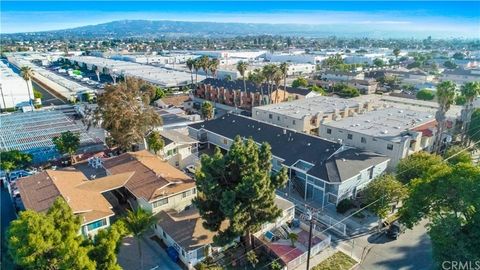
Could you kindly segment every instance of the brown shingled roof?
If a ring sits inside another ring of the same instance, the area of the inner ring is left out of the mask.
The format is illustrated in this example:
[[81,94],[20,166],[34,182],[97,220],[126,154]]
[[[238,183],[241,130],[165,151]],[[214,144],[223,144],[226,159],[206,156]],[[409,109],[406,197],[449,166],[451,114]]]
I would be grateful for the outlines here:
[[143,198],[147,201],[151,201],[159,197],[168,196],[175,193],[190,189],[195,186],[194,180],[176,168],[147,151],[142,151],[125,153],[119,156],[104,160],[103,165],[110,174],[116,174],[128,172],[135,172],[125,186],[132,194],[138,198]]

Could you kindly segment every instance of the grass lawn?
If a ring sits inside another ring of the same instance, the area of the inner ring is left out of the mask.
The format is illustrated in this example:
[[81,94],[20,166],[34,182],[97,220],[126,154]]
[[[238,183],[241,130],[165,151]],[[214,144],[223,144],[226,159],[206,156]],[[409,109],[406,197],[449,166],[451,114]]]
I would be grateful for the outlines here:
[[348,270],[354,266],[357,262],[352,258],[342,252],[336,252],[336,253],[329,257],[319,264],[312,269],[314,270]]

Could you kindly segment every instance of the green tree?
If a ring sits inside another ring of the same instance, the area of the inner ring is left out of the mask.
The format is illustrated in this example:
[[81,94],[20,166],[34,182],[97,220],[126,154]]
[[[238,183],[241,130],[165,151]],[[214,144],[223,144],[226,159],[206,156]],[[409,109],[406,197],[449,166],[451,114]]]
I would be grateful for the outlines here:
[[407,191],[403,184],[399,181],[392,175],[383,175],[370,182],[365,189],[365,204],[372,204],[368,207],[382,219],[388,216],[392,209],[392,205],[395,204],[395,205],[406,196]]
[[108,228],[99,231],[95,237],[93,243],[93,247],[89,253],[89,255],[95,262],[96,260],[97,270],[120,270],[122,269],[117,260],[117,255],[119,251],[121,244],[122,239],[128,234],[128,231],[123,220],[119,219]]
[[[260,147],[250,138],[244,142],[238,135],[231,146],[229,151],[224,156],[217,147],[213,156],[202,155],[201,160],[201,167],[196,174],[196,180],[198,195],[194,202],[204,220],[204,227],[218,233],[213,240],[218,244],[223,245],[229,243],[237,237],[242,236],[246,247],[250,249],[252,242],[252,234],[260,229],[263,224],[273,221],[281,215],[281,210],[275,206],[275,190],[285,185],[288,178],[285,167],[278,173],[272,174],[271,155],[271,147],[265,142]],[[221,230],[221,225],[228,221],[228,228]]]
[[435,174],[413,180],[409,186],[409,196],[403,201],[403,205],[400,210],[400,222],[411,228],[420,221],[424,219],[428,220],[428,232],[432,242],[434,260],[439,267],[443,261],[476,261],[480,260],[479,244],[480,230],[478,230],[480,219],[480,199],[478,195],[480,191],[480,167],[467,163],[459,163],[452,166],[443,168]]
[[308,86],[308,82],[307,79],[306,79],[302,77],[299,77],[292,82],[292,87],[296,88],[301,87],[306,87]]
[[42,93],[35,89],[33,90],[34,96],[34,98],[37,99],[41,99],[43,97]]
[[288,236],[289,240],[290,238],[291,243],[291,247],[295,247],[295,242],[298,241],[298,236],[297,234],[292,232],[293,233],[289,233]]
[[214,78],[216,78],[217,70],[220,63],[218,59],[217,58],[213,58],[215,59],[210,60],[209,65],[209,70],[211,71],[213,79]]
[[451,146],[446,152],[444,156],[445,159],[448,160],[448,163],[454,165],[460,163],[472,163],[472,157],[469,151],[459,146]]
[[461,106],[466,104],[467,102],[467,100],[465,96],[463,95],[456,95],[454,104],[457,105]]
[[324,89],[316,85],[313,85],[308,87],[310,90],[315,92],[321,95],[325,95],[325,93]]
[[115,142],[121,147],[126,150],[130,150],[132,145],[136,143],[145,143],[145,135],[150,131],[162,124],[162,119],[156,111],[149,104],[149,100],[145,99],[146,94],[140,91],[141,82],[133,78],[129,78],[124,82],[119,83],[116,85],[109,85],[105,88],[105,92],[98,97],[98,107],[95,113],[95,118],[97,123],[101,123],[102,128],[106,129]]
[[94,261],[89,258],[88,254],[90,247],[82,245],[83,239],[77,234],[80,230],[80,221],[79,217],[74,215],[69,207],[62,197],[57,199],[47,213],[39,213],[29,210],[21,212],[19,218],[11,223],[8,230],[7,235],[8,246],[9,252],[15,263],[24,269],[95,269],[96,265]]
[[398,58],[398,56],[399,56],[401,51],[400,50],[399,48],[395,48],[394,50],[393,48],[393,53],[395,57],[396,62]]
[[446,118],[446,113],[454,102],[454,100],[456,93],[455,91],[456,87],[455,83],[451,81],[444,81],[437,85],[437,90],[436,95],[437,99],[438,107],[435,117],[437,121],[437,130],[433,150],[436,152],[440,151],[441,147],[441,143],[443,138],[442,134],[443,134],[445,128]]
[[284,102],[287,98],[286,96],[287,94],[287,90],[286,81],[288,73],[288,69],[289,67],[288,63],[284,62],[283,62],[279,65],[279,69],[283,77],[283,87],[284,93],[283,98]]
[[23,153],[17,150],[12,150],[8,151],[0,152],[0,168],[3,170],[8,172],[17,169],[23,169],[30,165],[32,161],[32,155],[30,154]]
[[413,178],[420,178],[424,177],[441,168],[445,165],[441,157],[437,155],[422,151],[413,154],[408,157],[401,160],[397,166],[397,173],[396,177],[401,183],[408,184]]
[[68,154],[70,158],[72,165],[74,161],[74,156],[78,149],[80,145],[80,134],[78,133],[74,133],[70,131],[62,132],[59,136],[52,138],[52,141],[59,153],[64,154]]
[[257,263],[258,264],[259,261],[257,256],[254,250],[249,250],[251,251],[248,251],[246,255],[247,261],[251,264],[254,269]]
[[452,57],[457,60],[463,60],[466,56],[464,53],[460,52],[456,52]]
[[139,255],[140,261],[140,270],[144,269],[143,257],[141,245],[141,239],[144,233],[156,223],[155,217],[150,213],[146,211],[139,207],[134,211],[128,211],[126,216],[124,219],[125,225],[127,229],[133,236],[137,241]]
[[213,118],[214,109],[211,103],[207,101],[204,101],[201,108],[201,112],[204,119],[209,120]]
[[149,149],[153,151],[156,154],[161,150],[163,149],[165,143],[162,137],[158,131],[152,131],[152,132],[149,136],[147,142]]
[[466,135],[471,119],[473,113],[475,109],[474,104],[475,99],[480,95],[480,81],[475,82],[468,82],[461,87],[461,93],[465,100],[464,105],[462,116],[462,139],[467,145],[467,139]]
[[470,123],[468,128],[467,135],[469,139],[475,142],[476,142],[480,141],[480,108],[477,109],[476,108],[472,114]]
[[210,60],[208,56],[201,56],[198,61],[199,61],[199,65],[204,71],[207,78],[208,78],[208,74],[210,62]]
[[450,60],[447,61],[446,60],[443,64],[444,67],[448,69],[455,69],[459,66],[457,65],[452,61]]
[[186,61],[187,68],[189,69],[189,70],[191,74],[191,81],[192,85],[194,84],[193,79],[193,74],[194,64],[195,60],[191,58]]
[[418,91],[416,95],[416,98],[420,100],[427,100],[425,101],[433,100],[435,97],[435,92],[431,90],[425,89],[421,89],[423,90]]
[[360,93],[358,89],[357,88],[344,84],[340,83],[333,86],[332,89],[334,93],[341,97],[348,98],[360,96]]
[[377,58],[373,60],[373,64],[378,67],[381,67],[385,65],[385,64],[383,60],[379,58]]

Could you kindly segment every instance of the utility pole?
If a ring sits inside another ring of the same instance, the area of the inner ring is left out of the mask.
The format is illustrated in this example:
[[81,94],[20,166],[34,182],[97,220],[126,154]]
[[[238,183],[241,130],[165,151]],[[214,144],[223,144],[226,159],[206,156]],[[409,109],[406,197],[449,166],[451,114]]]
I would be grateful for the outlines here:
[[309,231],[308,251],[307,254],[307,261],[306,270],[309,270],[310,268],[310,262],[311,248],[313,232],[313,227],[315,220],[314,221],[314,216],[317,212],[317,210],[313,208],[309,208],[306,204],[305,206],[306,212],[306,216],[304,219],[310,222]]

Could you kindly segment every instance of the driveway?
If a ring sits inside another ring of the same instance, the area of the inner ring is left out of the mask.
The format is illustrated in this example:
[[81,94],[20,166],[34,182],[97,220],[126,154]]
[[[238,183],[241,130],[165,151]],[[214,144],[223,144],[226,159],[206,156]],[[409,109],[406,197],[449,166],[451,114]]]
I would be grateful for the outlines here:
[[[144,270],[156,269],[159,270],[182,270],[178,265],[171,260],[166,253],[158,244],[151,240],[145,237],[142,241],[142,249],[144,266]],[[137,242],[133,237],[127,237],[122,241],[122,245],[118,256],[118,261],[124,270],[136,270],[140,269],[140,265]]]
[[334,245],[345,252],[349,255],[353,255],[357,259],[362,261],[356,269],[381,270],[429,270],[433,268],[432,249],[430,240],[425,227],[427,221],[423,221],[411,230],[407,230],[396,240],[392,240],[386,237],[385,234],[379,234],[367,235],[348,240],[336,240]]

